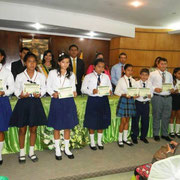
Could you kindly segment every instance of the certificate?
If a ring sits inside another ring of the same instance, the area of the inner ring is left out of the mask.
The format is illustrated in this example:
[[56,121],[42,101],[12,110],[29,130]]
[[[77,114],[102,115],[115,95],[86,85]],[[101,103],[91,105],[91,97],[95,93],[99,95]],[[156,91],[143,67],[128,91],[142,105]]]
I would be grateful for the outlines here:
[[39,84],[29,83],[24,83],[23,93],[26,94],[26,93],[31,94],[35,93],[36,94],[40,94],[40,85]]
[[178,84],[177,86],[179,93],[180,91],[180,84]]
[[110,87],[108,86],[98,86],[98,94],[103,96],[110,95]]
[[170,91],[173,87],[171,83],[165,83],[163,84],[162,85],[162,91],[165,92]]
[[148,97],[146,96],[151,95],[150,88],[139,88],[139,96],[144,97]]
[[66,87],[64,88],[60,88],[58,89],[59,95],[59,97],[60,99],[65,98],[74,97],[74,96],[73,92],[72,87]]
[[127,96],[137,96],[138,94],[138,88],[128,88],[127,91]]
[[4,80],[0,79],[0,91],[3,91],[3,81]]

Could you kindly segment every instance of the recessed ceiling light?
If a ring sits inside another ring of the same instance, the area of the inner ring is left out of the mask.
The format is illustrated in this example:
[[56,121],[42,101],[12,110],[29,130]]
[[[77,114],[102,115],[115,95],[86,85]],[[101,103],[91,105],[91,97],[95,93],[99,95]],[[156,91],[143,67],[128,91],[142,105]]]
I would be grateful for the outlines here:
[[138,7],[142,5],[142,2],[138,1],[134,1],[129,4],[135,7]]
[[80,40],[81,41],[83,41],[85,39],[81,37]]
[[32,25],[31,26],[38,30],[44,28],[44,26],[39,23],[36,23]]
[[88,36],[93,37],[97,35],[98,34],[92,31],[88,32],[90,33],[87,33]]

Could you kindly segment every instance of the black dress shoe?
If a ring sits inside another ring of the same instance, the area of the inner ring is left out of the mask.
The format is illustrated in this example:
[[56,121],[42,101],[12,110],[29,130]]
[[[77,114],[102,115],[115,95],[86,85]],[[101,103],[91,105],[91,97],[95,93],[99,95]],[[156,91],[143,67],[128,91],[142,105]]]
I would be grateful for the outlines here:
[[26,163],[26,156],[19,156],[19,163],[21,164]]
[[147,144],[150,142],[145,138],[142,139],[141,137],[140,140]]
[[180,138],[180,133],[176,133],[175,135],[179,138]]
[[104,146],[100,146],[98,145],[99,150],[103,150],[104,148]]
[[154,140],[156,141],[160,141],[160,137],[158,136],[154,136]]
[[119,147],[122,147],[120,148],[124,147],[124,145],[123,141],[118,141],[117,143]]
[[173,140],[168,136],[161,136],[162,139],[166,139],[165,140],[170,142],[171,141]]
[[98,149],[96,148],[98,147],[89,145],[90,148],[95,151],[96,150]]
[[123,143],[129,146],[133,146],[134,144],[128,140],[127,141],[123,141]]
[[67,155],[64,150],[64,154],[70,159],[74,159],[74,155],[73,154],[71,155]]
[[168,135],[172,138],[175,138],[175,134],[176,133],[172,132]]
[[137,139],[132,139],[132,141],[134,144],[138,144],[138,143]]
[[55,159],[58,160],[62,160],[62,156],[56,156],[55,154]]
[[0,160],[0,165],[4,164],[3,163],[3,160]]

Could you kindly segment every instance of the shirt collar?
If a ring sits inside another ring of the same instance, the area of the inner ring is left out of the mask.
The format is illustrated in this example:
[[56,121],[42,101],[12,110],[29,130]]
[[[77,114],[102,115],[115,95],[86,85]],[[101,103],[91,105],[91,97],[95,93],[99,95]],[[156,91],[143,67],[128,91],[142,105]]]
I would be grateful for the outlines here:
[[128,79],[132,79],[132,77],[130,77],[132,76],[128,77],[125,75],[124,74],[124,78],[128,80]]
[[3,63],[0,63],[0,67],[1,69],[3,65],[1,64]]
[[30,80],[36,79],[35,78],[37,75],[37,71],[35,70],[32,78],[30,78],[27,72],[27,69],[25,69],[24,72],[29,79]]
[[77,58],[78,57],[73,58],[73,57],[70,56],[72,62],[74,58],[75,60],[76,62]]
[[[93,71],[96,76],[98,76],[97,72],[95,70]],[[102,74],[101,72],[100,77]]]
[[144,82],[140,79],[141,84],[145,83],[146,85],[147,81],[147,80]]

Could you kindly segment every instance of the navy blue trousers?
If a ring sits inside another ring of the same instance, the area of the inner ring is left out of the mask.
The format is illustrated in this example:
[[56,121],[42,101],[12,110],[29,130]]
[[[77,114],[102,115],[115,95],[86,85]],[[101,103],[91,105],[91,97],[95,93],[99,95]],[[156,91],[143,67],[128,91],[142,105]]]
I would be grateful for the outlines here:
[[145,104],[141,103],[143,102],[135,101],[136,109],[136,116],[132,118],[132,123],[131,134],[131,138],[136,140],[139,135],[139,121],[141,117],[141,134],[140,138],[142,139],[146,138],[148,132],[149,124],[149,102],[148,102]]

